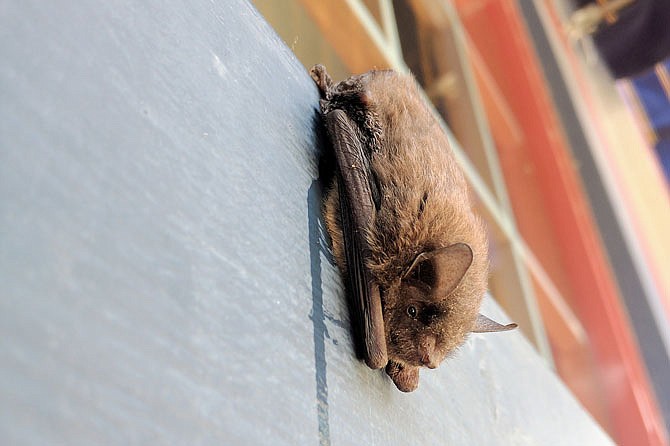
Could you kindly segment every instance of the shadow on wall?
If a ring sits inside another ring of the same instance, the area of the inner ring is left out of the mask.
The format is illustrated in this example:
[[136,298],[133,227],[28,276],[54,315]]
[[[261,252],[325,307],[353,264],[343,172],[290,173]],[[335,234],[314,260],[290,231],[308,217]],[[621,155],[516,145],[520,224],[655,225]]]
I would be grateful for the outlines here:
[[334,160],[325,135],[325,130],[322,124],[320,114],[316,110],[313,122],[316,141],[319,171],[319,178],[313,181],[307,193],[308,225],[310,260],[311,287],[313,304],[310,317],[313,323],[313,332],[317,415],[320,446],[331,445],[330,436],[327,376],[327,366],[325,348],[325,339],[328,335],[325,323],[325,316],[323,303],[321,259],[323,255],[331,265],[336,266],[330,248],[330,243],[321,212],[323,187],[328,185],[332,179],[334,166]]

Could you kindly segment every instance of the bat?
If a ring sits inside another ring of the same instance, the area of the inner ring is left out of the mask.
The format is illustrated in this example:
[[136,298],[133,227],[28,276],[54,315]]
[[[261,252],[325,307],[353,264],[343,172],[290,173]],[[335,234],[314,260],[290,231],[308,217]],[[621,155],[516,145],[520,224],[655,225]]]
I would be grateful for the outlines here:
[[309,71],[320,92],[320,109],[334,154],[336,172],[324,196],[324,218],[332,243],[333,255],[343,276],[352,311],[352,327],[359,354],[371,369],[384,369],[399,390],[409,393],[418,387],[420,367],[435,368],[473,332],[492,332],[514,329],[516,324],[502,325],[478,313],[487,286],[488,266],[488,242],[483,221],[473,212],[465,178],[451,150],[447,136],[426,105],[413,78],[390,70],[374,70],[334,84],[323,65],[316,65]]

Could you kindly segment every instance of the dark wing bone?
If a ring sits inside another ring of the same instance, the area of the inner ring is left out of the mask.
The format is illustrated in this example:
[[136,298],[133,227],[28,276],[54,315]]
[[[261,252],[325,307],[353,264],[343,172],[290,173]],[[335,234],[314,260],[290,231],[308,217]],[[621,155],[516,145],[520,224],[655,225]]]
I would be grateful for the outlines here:
[[344,111],[335,109],[325,115],[326,125],[333,144],[338,170],[338,188],[345,253],[354,319],[354,332],[363,337],[365,360],[368,366],[375,369],[385,366],[388,361],[386,347],[384,325],[379,287],[371,278],[365,264],[365,257],[369,250],[365,235],[373,220],[374,210],[371,175],[363,144],[357,136],[355,123],[351,121]]

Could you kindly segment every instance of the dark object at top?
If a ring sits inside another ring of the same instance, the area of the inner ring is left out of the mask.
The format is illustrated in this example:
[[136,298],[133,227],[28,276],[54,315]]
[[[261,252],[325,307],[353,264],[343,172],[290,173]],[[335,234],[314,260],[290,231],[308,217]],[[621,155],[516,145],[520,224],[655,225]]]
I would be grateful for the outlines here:
[[[593,36],[595,43],[610,69],[614,77],[621,78],[633,76],[641,73],[670,56],[670,0],[636,0],[631,4],[625,7],[617,13],[615,22],[610,24],[605,21]],[[581,0],[577,2],[579,8],[593,2]]]

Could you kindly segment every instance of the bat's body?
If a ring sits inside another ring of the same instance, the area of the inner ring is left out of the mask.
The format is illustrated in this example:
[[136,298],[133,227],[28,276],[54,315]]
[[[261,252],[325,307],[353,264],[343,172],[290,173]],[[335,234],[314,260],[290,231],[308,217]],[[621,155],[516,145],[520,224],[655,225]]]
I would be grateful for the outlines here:
[[477,314],[487,287],[488,265],[486,231],[480,219],[473,213],[466,182],[450,148],[447,136],[426,106],[413,79],[390,71],[372,71],[333,85],[324,68],[318,64],[310,71],[322,94],[321,109],[332,141],[338,168],[334,181],[325,198],[324,213],[336,261],[348,280],[348,288],[358,309],[358,331],[364,342],[363,353],[367,363],[373,368],[386,367],[386,371],[400,390],[411,391],[417,387],[420,366],[434,368],[473,331],[491,331],[514,328],[499,326]]

